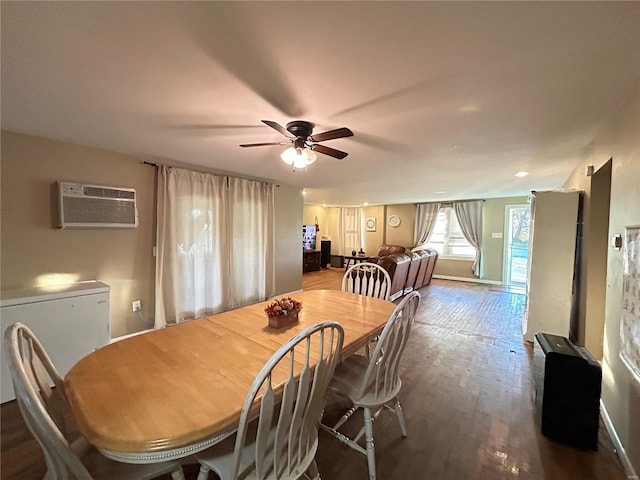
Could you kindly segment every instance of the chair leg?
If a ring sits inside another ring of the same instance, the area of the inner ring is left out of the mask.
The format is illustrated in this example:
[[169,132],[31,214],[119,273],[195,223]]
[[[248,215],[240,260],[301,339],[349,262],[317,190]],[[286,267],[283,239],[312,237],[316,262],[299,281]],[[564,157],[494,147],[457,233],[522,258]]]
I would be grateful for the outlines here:
[[365,432],[365,438],[366,450],[369,473],[369,480],[376,480],[375,453],[373,437],[373,425],[372,427],[373,420],[370,408],[365,407],[364,410]]
[[348,421],[351,416],[356,412],[358,408],[354,405],[352,405],[352,407],[346,411],[343,415],[338,421],[332,428],[335,430],[338,430],[338,428]]
[[209,473],[210,469],[204,465],[201,465],[199,471],[197,478],[197,480],[207,480],[208,478]]
[[313,460],[306,472],[305,472],[307,477],[311,480],[321,480],[321,478],[315,460]]
[[396,396],[395,400],[395,404],[394,408],[400,427],[402,434],[402,436],[406,438],[407,436],[407,430],[405,421],[402,410],[401,405],[398,398]]
[[370,338],[369,339],[365,348],[366,357],[371,359],[371,354],[374,349],[375,351],[376,344],[379,338],[379,334],[374,337]]
[[185,480],[185,477],[182,468],[178,468],[178,469],[171,472],[171,476],[172,480]]

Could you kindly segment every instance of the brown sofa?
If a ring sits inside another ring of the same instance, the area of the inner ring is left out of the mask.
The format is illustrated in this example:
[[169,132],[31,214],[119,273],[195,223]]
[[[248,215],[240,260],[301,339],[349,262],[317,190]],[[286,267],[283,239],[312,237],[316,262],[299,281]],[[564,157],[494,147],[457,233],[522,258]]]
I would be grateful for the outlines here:
[[433,249],[424,249],[417,252],[423,254],[422,261],[414,289],[418,289],[430,284],[438,257],[439,255],[437,251]]
[[433,273],[438,256],[437,250],[429,249],[420,249],[412,252],[408,251],[405,253],[396,253],[380,256],[376,262],[390,274],[392,283],[390,291],[390,299],[394,300],[413,291],[430,284]]
[[410,268],[411,260],[408,256],[402,253],[396,253],[381,257],[377,263],[388,272],[391,279],[390,300],[393,300],[404,295],[404,290],[408,273]]
[[380,258],[393,254],[401,254],[405,253],[405,247],[398,245],[382,245],[379,250],[376,256],[370,257],[369,261],[373,263],[377,263]]
[[418,274],[421,266],[423,257],[421,253],[408,251],[404,254],[410,258],[410,265],[406,281],[405,280],[404,293],[405,295],[409,293],[415,289],[419,288],[419,286],[416,287],[416,282],[418,278]]

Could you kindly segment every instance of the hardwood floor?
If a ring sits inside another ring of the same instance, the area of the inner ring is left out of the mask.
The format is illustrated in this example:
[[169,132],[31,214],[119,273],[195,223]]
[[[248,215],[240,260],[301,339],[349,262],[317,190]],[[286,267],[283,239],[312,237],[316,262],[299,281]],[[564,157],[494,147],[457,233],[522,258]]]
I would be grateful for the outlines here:
[[[402,438],[394,414],[384,411],[374,424],[378,479],[383,480],[425,479],[448,480],[538,479],[543,480],[622,480],[626,477],[602,424],[597,452],[579,450],[558,444],[541,435],[531,375],[532,347],[522,342],[520,325],[525,299],[524,295],[490,291],[487,286],[439,280],[434,280],[431,285],[420,290],[422,298],[414,328],[402,361],[403,387],[400,396],[408,429],[408,438]],[[41,453],[25,427],[15,405],[12,401],[1,406],[1,479],[6,480],[26,480],[42,478],[45,468]],[[367,480],[366,458],[338,442],[321,431],[317,462],[323,480]],[[339,289],[344,269],[332,268],[303,275],[303,289]],[[331,396],[324,416],[328,422],[338,416],[347,405],[342,399]],[[186,466],[185,471],[188,480],[196,479],[197,466]],[[358,429],[362,418],[356,416],[347,423],[347,428]]]

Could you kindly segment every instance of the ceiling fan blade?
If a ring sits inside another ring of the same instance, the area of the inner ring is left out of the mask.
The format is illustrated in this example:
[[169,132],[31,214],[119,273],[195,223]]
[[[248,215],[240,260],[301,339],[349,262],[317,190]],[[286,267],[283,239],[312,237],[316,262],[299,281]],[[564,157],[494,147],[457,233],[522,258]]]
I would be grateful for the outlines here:
[[262,120],[263,123],[267,125],[281,133],[283,135],[287,137],[292,137],[291,133],[279,124],[276,122],[268,120]]
[[260,143],[244,144],[238,145],[241,147],[249,147],[266,146],[281,145],[285,145],[288,143],[284,142],[267,142],[265,143]]
[[335,139],[353,136],[353,132],[349,129],[345,127],[337,129],[328,131],[310,136],[309,139],[314,142],[318,142]]
[[346,157],[348,153],[335,149],[321,145],[315,144],[311,146],[311,149],[318,152],[338,159],[342,159]]

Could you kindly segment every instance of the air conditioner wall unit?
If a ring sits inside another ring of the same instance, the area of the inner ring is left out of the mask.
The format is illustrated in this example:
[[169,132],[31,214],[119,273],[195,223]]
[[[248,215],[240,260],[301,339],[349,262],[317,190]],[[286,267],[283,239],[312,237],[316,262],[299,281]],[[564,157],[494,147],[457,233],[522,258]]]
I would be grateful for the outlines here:
[[129,188],[117,188],[105,186],[63,182],[57,182],[58,190],[58,228],[65,229],[136,228],[138,224],[135,189]]

